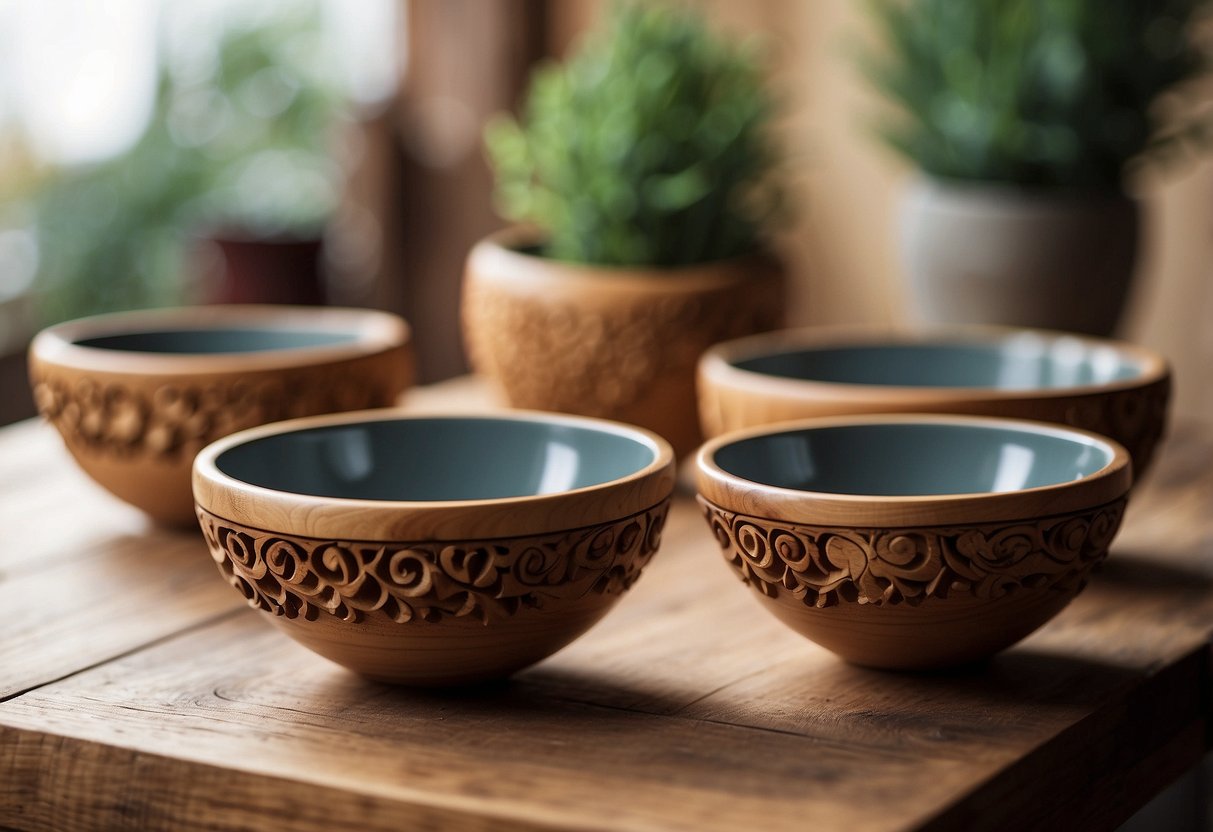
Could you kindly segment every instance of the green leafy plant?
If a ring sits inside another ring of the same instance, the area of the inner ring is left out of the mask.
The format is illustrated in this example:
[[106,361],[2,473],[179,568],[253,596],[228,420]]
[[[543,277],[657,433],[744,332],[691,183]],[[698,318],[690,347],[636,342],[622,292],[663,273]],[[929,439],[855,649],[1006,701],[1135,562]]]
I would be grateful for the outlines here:
[[51,172],[30,199],[40,257],[38,285],[42,318],[48,322],[106,311],[176,304],[186,300],[188,258],[194,234],[215,230],[267,237],[305,237],[317,234],[335,206],[340,192],[340,172],[330,150],[333,127],[349,110],[323,52],[317,8],[302,2],[254,25],[234,25],[224,32],[204,72],[178,74],[169,60],[160,68],[152,114],[144,133],[128,151],[99,163]]
[[1159,96],[1195,76],[1203,69],[1189,38],[1189,24],[1204,4],[1203,0],[963,0],[869,0],[885,49],[864,53],[861,64],[870,79],[902,111],[880,126],[884,139],[927,173],[946,178],[995,181],[1031,186],[1095,189],[1118,189],[1126,164],[1153,148],[1162,127],[1154,116]]
[[557,259],[608,266],[676,266],[726,258],[754,250],[779,203],[771,175],[778,160],[767,131],[775,107],[765,89],[761,62],[753,45],[736,45],[710,33],[701,19],[688,10],[665,5],[630,2],[614,6],[607,28],[592,35],[565,65],[547,64],[534,72],[521,123],[503,115],[489,124],[485,138],[497,179],[496,199],[500,212],[509,219],[537,225],[546,236],[540,254]]
[[319,232],[335,208],[340,192],[340,169],[332,154],[334,126],[349,115],[318,20],[318,8],[304,2],[263,24],[230,28],[219,45],[213,73],[201,79],[174,79],[164,115],[176,142],[194,150],[196,164],[205,170],[206,184],[189,211],[202,224],[229,226],[265,236],[310,236]]

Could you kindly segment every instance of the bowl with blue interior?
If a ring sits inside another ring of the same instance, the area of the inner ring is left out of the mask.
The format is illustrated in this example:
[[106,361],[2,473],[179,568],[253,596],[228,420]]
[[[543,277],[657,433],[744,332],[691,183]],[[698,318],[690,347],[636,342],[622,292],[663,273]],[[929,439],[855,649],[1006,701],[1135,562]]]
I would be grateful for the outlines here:
[[1047,423],[989,417],[909,414],[824,418],[753,428],[709,440],[698,453],[696,473],[700,504],[725,560],[765,608],[793,630],[854,664],[886,669],[929,669],[963,664],[988,657],[1030,635],[1069,604],[1107,553],[1124,513],[1132,479],[1130,456],[1123,446],[1100,435]]
[[547,413],[513,411],[490,415],[417,416],[395,411],[370,411],[282,422],[235,434],[206,447],[195,460],[194,487],[198,518],[216,564],[227,581],[284,632],[313,651],[367,677],[393,683],[422,686],[462,685],[505,677],[556,652],[600,620],[637,579],[658,548],[675,481],[673,452],[667,442],[649,431],[609,421]]
[[59,324],[37,334],[30,348],[30,379],[38,409],[59,432],[75,461],[95,482],[163,524],[189,527],[194,523],[190,470],[195,453],[210,442],[241,429],[293,417],[394,405],[413,377],[410,329],[400,317],[375,310],[263,305],[251,306],[217,306],[106,314]]

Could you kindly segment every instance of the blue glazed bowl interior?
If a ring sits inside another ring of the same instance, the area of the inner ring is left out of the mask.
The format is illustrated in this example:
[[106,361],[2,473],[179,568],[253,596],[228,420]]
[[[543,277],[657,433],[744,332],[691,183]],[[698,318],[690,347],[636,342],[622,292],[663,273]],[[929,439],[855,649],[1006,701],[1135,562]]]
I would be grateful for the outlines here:
[[876,423],[793,430],[739,440],[716,449],[714,462],[726,472],[751,481],[784,488],[827,493],[878,496],[916,496],[1005,492],[1069,482],[1091,475],[1113,461],[1112,447],[1076,434],[1069,436],[1053,432],[951,423]]
[[657,459],[656,448],[640,438],[580,426],[509,419],[445,418],[383,420],[319,427],[263,437],[230,448],[216,457],[215,464],[222,473],[247,483],[284,492],[352,499],[415,501],[486,500],[555,493],[609,482],[640,471]]
[[209,354],[250,353],[318,347],[352,343],[357,339],[354,333],[280,329],[224,328],[180,329],[117,334],[83,339],[73,342],[80,346],[109,350],[167,354]]
[[1145,370],[1140,363],[1113,348],[1064,338],[1052,340],[1028,337],[981,344],[907,343],[872,344],[841,347],[804,347],[735,361],[735,366],[756,373],[792,379],[833,383],[913,387],[952,387],[1006,389],[1051,389],[1104,384],[1140,377]]

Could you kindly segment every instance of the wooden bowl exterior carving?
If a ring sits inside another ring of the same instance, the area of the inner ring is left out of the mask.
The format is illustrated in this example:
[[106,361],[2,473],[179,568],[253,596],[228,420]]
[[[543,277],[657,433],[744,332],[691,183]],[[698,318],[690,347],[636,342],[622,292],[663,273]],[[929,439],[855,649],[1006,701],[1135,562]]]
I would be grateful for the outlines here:
[[[279,492],[240,484],[221,474],[213,462],[223,450],[243,440],[284,430],[385,419],[382,413],[296,420],[232,436],[199,454],[195,475],[198,518],[214,560],[227,581],[291,637],[321,655],[372,679],[415,686],[456,685],[503,677],[553,654],[597,622],[635,581],[659,546],[674,484],[673,455],[667,443],[650,433],[625,429],[654,443],[654,462],[626,478],[577,490],[522,498],[425,503],[337,499]],[[499,417],[594,426],[610,423],[522,412]]]
[[663,270],[593,267],[550,260],[520,251],[535,238],[523,229],[512,228],[479,242],[470,254],[465,275],[463,309],[465,337],[473,366],[499,386],[511,406],[572,413],[617,420],[651,429],[669,440],[679,454],[688,453],[702,441],[696,417],[695,366],[704,349],[723,340],[772,329],[782,323],[784,282],[782,266],[769,256],[755,256],[695,267]]
[[[939,327],[916,333],[899,333],[856,327],[824,327],[764,334],[717,345],[704,354],[698,368],[699,413],[705,436],[714,437],[730,431],[806,418],[885,413],[943,413],[996,416],[1054,422],[1110,437],[1130,450],[1136,478],[1144,474],[1165,431],[1172,376],[1166,360],[1152,351],[1136,345],[1053,332],[992,327]],[[805,349],[875,345],[987,345],[1027,336],[1043,343],[1065,342],[1113,351],[1141,364],[1138,377],[1100,384],[1034,389],[1009,389],[838,383],[769,375],[740,368],[735,363],[756,356]]]
[[[30,349],[30,375],[35,401],[41,413],[55,426],[75,460],[92,478],[115,495],[165,524],[187,526],[195,522],[189,474],[195,453],[213,440],[246,428],[293,417],[394,405],[413,377],[408,325],[394,315],[368,310],[258,306],[213,306],[188,309],[122,313],[64,323],[38,334]],[[350,335],[347,342],[250,352],[178,353],[98,348],[77,343],[97,338],[182,329],[209,330],[231,327]]]
[[[711,463],[715,450],[732,439],[764,434],[761,428],[709,441],[699,453],[699,501],[727,563],[775,616],[797,632],[853,663],[887,669],[929,669],[960,664],[989,656],[1028,636],[1064,608],[1081,590],[1094,567],[1104,559],[1123,518],[1131,477],[1127,452],[1116,444],[1112,462],[1094,475],[1075,482],[1017,492],[892,498],[797,492],[737,479]],[[854,423],[951,419],[911,415],[809,420],[781,425],[779,429]],[[987,420],[955,417],[959,422]],[[990,420],[1014,425],[1016,420]]]

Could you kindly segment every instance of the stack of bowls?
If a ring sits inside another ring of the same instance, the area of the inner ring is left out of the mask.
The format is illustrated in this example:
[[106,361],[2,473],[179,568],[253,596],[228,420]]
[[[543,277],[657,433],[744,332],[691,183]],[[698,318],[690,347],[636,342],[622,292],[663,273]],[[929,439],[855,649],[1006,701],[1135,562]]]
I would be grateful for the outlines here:
[[910,335],[831,329],[774,333],[717,345],[699,364],[700,419],[710,440],[696,458],[700,502],[727,561],[770,611],[791,628],[852,662],[881,668],[926,669],[983,658],[1027,636],[1069,603],[1104,556],[1122,518],[1134,476],[1147,469],[1164,429],[1171,374],[1164,359],[1141,347],[1057,333],[983,328],[953,328]]

